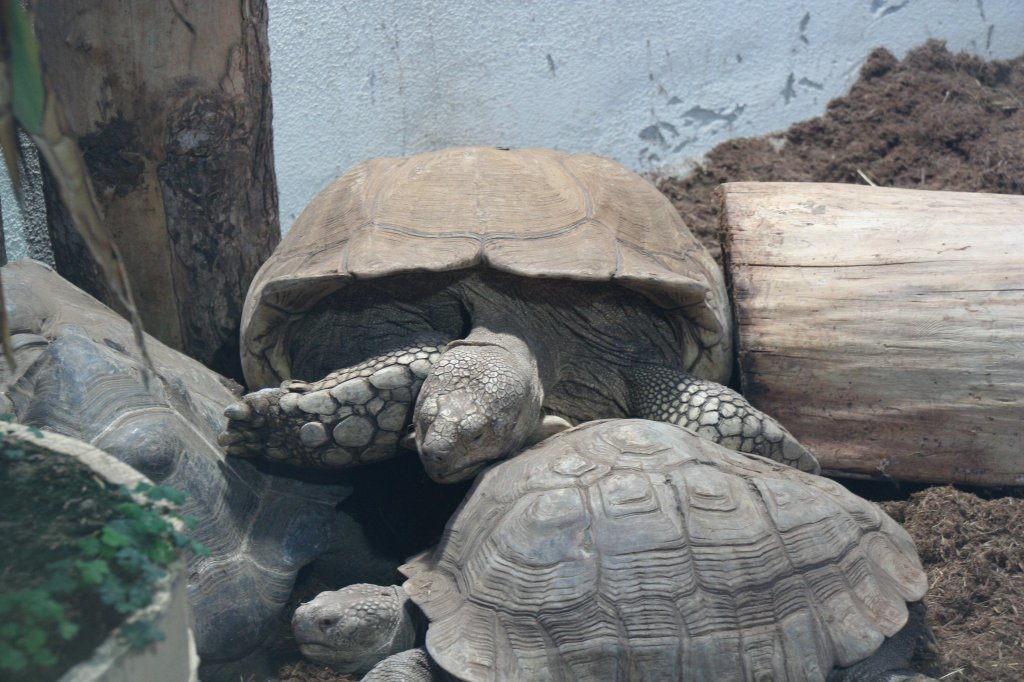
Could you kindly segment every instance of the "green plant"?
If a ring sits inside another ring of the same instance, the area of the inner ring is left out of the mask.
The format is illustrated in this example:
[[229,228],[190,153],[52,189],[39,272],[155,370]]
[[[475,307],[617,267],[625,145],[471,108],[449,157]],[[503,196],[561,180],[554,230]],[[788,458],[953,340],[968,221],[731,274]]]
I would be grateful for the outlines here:
[[[95,599],[121,616],[143,608],[151,603],[157,583],[166,575],[166,568],[185,550],[208,556],[208,551],[182,531],[193,523],[179,515],[177,509],[185,500],[185,494],[171,488],[141,484],[132,491],[122,488],[107,491],[115,496],[110,512],[103,524],[86,535],[68,541],[69,553],[46,564],[40,581],[28,588],[5,591],[0,597],[0,671],[18,672],[33,668],[47,668],[56,665],[63,645],[77,637],[82,628],[68,605],[72,600]],[[26,442],[8,440],[0,433],[3,459],[26,467],[31,456],[51,458],[55,455]],[[121,626],[117,632],[134,647],[141,648],[164,637],[151,622],[139,620]]]

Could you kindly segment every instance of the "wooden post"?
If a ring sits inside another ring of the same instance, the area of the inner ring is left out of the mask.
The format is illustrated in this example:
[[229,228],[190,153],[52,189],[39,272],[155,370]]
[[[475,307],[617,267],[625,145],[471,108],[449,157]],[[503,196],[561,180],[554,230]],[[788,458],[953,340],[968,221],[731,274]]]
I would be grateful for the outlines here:
[[738,334],[739,364],[743,389],[753,403],[782,422],[819,457],[827,474],[988,485],[1024,485],[1024,197],[805,183],[729,183],[720,188],[727,255]]
[[[124,258],[146,330],[168,344],[223,372],[238,376],[238,326],[249,281],[280,239],[271,136],[271,113],[266,0],[139,2],[135,0],[40,0],[35,4],[37,29],[46,73],[64,105],[70,129],[79,139],[104,214]],[[52,196],[48,198],[56,265],[61,274],[110,305],[112,301]]]

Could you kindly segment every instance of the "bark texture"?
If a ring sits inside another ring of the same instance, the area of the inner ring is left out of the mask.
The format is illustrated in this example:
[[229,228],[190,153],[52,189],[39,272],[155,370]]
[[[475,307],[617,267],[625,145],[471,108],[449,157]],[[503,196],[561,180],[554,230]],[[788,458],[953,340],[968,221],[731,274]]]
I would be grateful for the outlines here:
[[833,474],[920,481],[993,485],[1024,484],[1024,462],[1020,444],[1024,436],[1024,264],[1022,257],[1024,197],[808,183],[728,183],[722,188],[722,216],[736,317],[741,383],[750,402],[777,418],[819,457],[823,470]]
[[[132,0],[40,0],[36,5],[37,29],[49,78],[64,104],[71,132],[78,137],[104,213],[124,257],[147,332],[226,374],[238,377],[238,330],[242,304],[250,279],[280,239],[271,134],[271,109],[266,0],[244,0],[238,3],[167,0],[140,3]],[[111,305],[112,299],[52,193],[47,194],[56,267],[67,278]]]

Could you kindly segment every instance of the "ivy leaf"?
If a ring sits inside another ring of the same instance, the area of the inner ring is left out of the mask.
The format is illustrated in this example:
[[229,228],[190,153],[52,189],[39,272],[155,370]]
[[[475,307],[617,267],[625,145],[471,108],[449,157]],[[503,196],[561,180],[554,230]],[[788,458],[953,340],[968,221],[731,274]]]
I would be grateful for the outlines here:
[[18,671],[22,670],[28,666],[28,660],[20,651],[2,640],[0,640],[0,670]]
[[56,620],[63,618],[64,612],[62,605],[52,599],[51,595],[46,591],[42,589],[37,589],[28,591],[24,593],[25,597],[23,608],[32,618],[36,622],[46,622]]
[[100,540],[105,545],[112,548],[118,548],[127,546],[132,544],[132,539],[127,535],[114,528],[112,524],[108,524],[103,529]]
[[78,545],[83,555],[87,557],[93,557],[99,554],[101,547],[99,541],[94,537],[87,537],[78,540]]
[[33,589],[14,593],[13,597],[16,605],[25,616],[25,620],[31,622],[38,622],[47,620],[62,613],[60,605],[53,601],[50,595],[44,589]]
[[144,492],[147,498],[153,501],[158,501],[165,500],[179,506],[184,503],[187,497],[186,494],[172,487],[154,486]]
[[58,623],[58,632],[64,640],[68,641],[74,638],[80,629],[78,625],[69,621],[65,620]]
[[165,541],[156,541],[149,550],[148,555],[152,561],[159,564],[170,564],[175,558],[175,553],[173,548]]
[[154,642],[165,640],[165,635],[152,623],[148,621],[138,621],[125,624],[120,630],[121,635],[136,649],[141,649]]
[[104,582],[97,591],[103,603],[109,605],[116,605],[125,601],[126,597],[125,589],[119,580],[115,579],[111,579]]
[[146,562],[141,567],[141,572],[144,579],[150,584],[154,584],[166,575],[167,571],[161,567],[150,562]]
[[27,630],[22,636],[17,639],[17,643],[22,650],[28,653],[33,660],[36,660],[38,653],[45,650],[47,635],[43,630],[37,627],[34,627]]
[[114,606],[119,612],[126,613],[145,607],[151,603],[154,592],[149,583],[138,582],[129,586],[127,590],[127,598],[122,606],[121,604]]
[[83,582],[92,585],[99,585],[103,583],[105,578],[110,574],[110,568],[106,561],[102,559],[95,559],[88,561],[79,560],[74,562],[79,571]]
[[147,514],[134,519],[130,526],[144,536],[148,535],[157,536],[167,533],[173,529],[171,525],[157,514]]
[[139,573],[141,567],[147,560],[146,556],[135,547],[125,547],[117,551],[115,557],[118,565],[135,574]]
[[67,594],[72,592],[77,588],[78,583],[73,574],[74,563],[69,559],[65,559],[53,563],[47,567],[49,576],[44,586],[47,590],[53,594]]
[[129,519],[136,519],[144,515],[147,511],[134,502],[122,502],[115,506],[115,510],[120,515]]
[[53,652],[44,646],[43,647],[31,653],[31,657],[34,663],[42,667],[49,667],[55,665],[58,659]]

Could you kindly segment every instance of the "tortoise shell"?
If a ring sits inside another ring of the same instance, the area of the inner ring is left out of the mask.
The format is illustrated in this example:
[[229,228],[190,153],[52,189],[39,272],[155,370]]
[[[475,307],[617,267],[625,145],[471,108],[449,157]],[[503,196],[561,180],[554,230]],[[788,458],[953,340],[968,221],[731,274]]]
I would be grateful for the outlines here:
[[483,473],[452,519],[435,553],[402,568],[410,577],[403,587],[430,620],[426,643],[430,655],[460,680],[559,679],[642,680],[824,680],[831,669],[865,659],[908,621],[907,603],[922,599],[927,582],[910,536],[880,509],[831,481],[760,458],[740,455],[669,424],[638,420],[608,420],[588,423],[555,436]]
[[615,283],[640,293],[666,310],[684,339],[696,340],[679,353],[702,359],[683,362],[694,374],[720,381],[727,377],[731,360],[731,324],[723,277],[715,262],[684,223],[669,201],[646,180],[616,163],[596,156],[534,149],[512,151],[489,148],[456,148],[404,158],[383,158],[367,161],[342,175],[312,200],[251,284],[243,312],[242,364],[251,389],[278,384],[292,374],[286,347],[289,325],[327,296],[343,296],[345,285],[356,279],[381,278],[413,272],[447,272],[473,268],[488,268],[523,276]]

